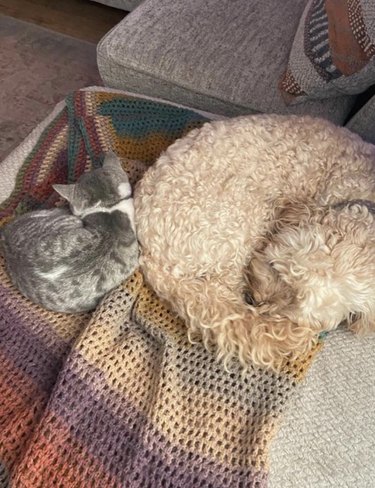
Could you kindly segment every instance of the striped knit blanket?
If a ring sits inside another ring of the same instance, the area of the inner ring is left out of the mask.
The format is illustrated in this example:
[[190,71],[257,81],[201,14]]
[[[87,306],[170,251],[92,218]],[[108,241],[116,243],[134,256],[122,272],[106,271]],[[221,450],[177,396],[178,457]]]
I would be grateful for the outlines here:
[[[139,270],[120,287],[108,295],[93,314],[67,315],[46,311],[23,298],[11,285],[0,261],[0,487],[127,488],[259,488],[267,486],[269,444],[280,422],[285,406],[306,372],[320,346],[309,356],[289,365],[279,375],[254,368],[245,375],[236,366],[228,373],[201,344],[189,344],[183,323],[173,315],[146,285]],[[203,116],[183,108],[109,92],[79,91],[68,97],[64,108],[43,131],[19,170],[13,192],[0,207],[0,226],[18,214],[34,208],[50,207],[58,203],[50,184],[72,182],[84,171],[100,163],[104,151],[113,148],[120,156],[133,184],[168,145],[205,120]]]

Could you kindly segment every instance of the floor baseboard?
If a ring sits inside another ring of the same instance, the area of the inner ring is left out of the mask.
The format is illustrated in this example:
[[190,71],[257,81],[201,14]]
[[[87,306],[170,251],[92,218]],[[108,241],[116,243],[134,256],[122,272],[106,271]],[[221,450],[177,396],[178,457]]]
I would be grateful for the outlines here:
[[45,27],[53,31],[68,35],[74,38],[96,43],[114,26],[122,20],[127,12],[88,0],[61,0],[57,1],[43,0],[0,0],[0,14],[6,15],[15,18]]

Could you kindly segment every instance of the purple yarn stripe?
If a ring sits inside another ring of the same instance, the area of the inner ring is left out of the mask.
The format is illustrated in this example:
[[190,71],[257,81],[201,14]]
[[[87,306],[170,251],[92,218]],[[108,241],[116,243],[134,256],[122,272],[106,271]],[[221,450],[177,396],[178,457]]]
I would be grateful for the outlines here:
[[[53,385],[64,360],[70,349],[70,345],[55,333],[52,327],[40,317],[29,309],[26,314],[19,313],[24,308],[22,302],[12,295],[11,299],[12,303],[11,308],[7,299],[8,289],[0,284],[0,347],[2,352],[14,366],[25,374],[38,386],[44,390],[49,391]],[[43,329],[44,338],[38,333],[38,329]]]
[[[163,433],[155,428],[149,418],[135,408],[130,399],[113,391],[98,391],[87,383],[94,383],[92,376],[100,375],[100,371],[91,367],[82,357],[72,353],[56,387],[46,413],[58,417],[66,424],[72,438],[77,441],[98,460],[108,474],[117,478],[119,486],[130,488],[140,487],[165,488],[262,488],[267,486],[267,472],[254,472],[251,465],[236,467],[225,465],[191,450],[190,452],[176,444],[172,444]],[[40,427],[40,434],[47,442],[54,443],[53,431],[50,425],[44,428],[43,422]],[[54,446],[55,450],[74,451],[75,441],[67,444]],[[240,459],[239,463],[244,464],[247,459]],[[79,370],[75,369],[74,364],[79,365]],[[81,377],[83,371],[85,379]]]

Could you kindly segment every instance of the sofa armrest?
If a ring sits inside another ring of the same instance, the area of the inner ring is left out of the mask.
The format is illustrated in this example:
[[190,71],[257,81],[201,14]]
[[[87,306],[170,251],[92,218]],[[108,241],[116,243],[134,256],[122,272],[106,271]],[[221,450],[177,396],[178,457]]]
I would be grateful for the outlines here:
[[135,9],[143,0],[92,0],[106,5],[126,11],[131,11]]

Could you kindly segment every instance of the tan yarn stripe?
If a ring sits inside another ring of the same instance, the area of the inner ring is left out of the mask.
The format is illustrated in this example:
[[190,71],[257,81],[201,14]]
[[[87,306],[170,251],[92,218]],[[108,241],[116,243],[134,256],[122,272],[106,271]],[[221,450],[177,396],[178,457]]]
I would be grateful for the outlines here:
[[43,159],[43,164],[40,168],[36,182],[39,184],[43,183],[46,177],[46,175],[50,170],[54,162],[59,151],[65,148],[67,144],[68,136],[68,125],[66,125],[62,131],[58,134],[53,143],[48,149]]

